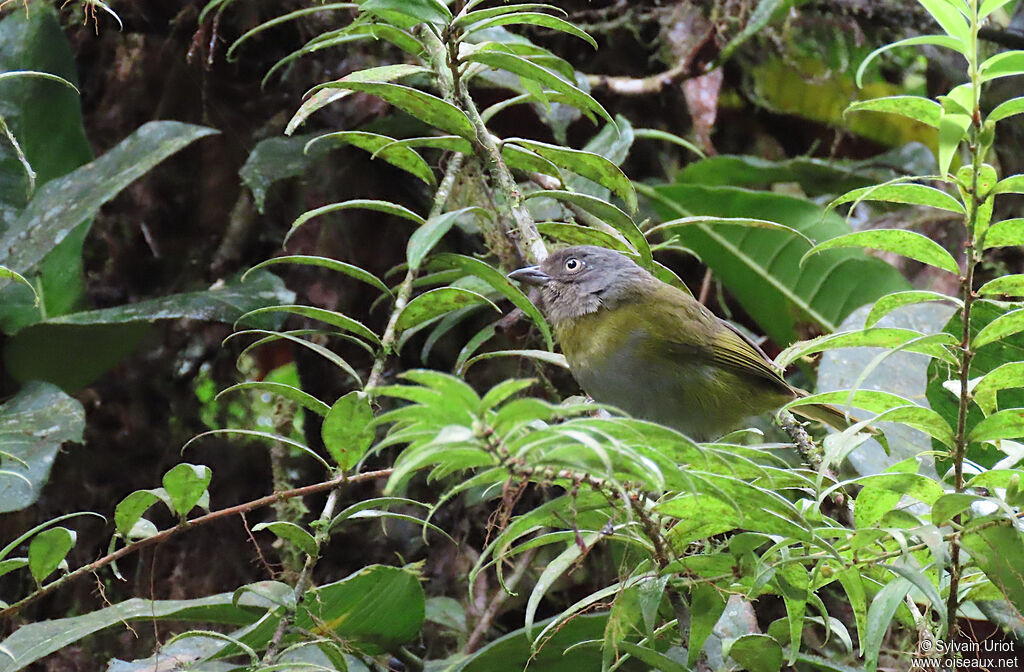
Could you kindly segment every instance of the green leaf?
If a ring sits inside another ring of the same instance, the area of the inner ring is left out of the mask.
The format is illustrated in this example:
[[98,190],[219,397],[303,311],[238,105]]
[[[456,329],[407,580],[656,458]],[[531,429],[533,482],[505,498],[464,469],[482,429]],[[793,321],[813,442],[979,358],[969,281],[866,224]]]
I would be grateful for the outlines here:
[[913,473],[881,473],[858,478],[854,481],[866,488],[875,488],[882,489],[912,497],[926,504],[930,505],[945,493],[940,483],[924,475]]
[[187,515],[199,502],[206,491],[212,477],[212,472],[207,466],[183,463],[177,465],[171,469],[163,476],[162,483],[178,516],[184,519]]
[[895,613],[912,587],[911,582],[903,578],[899,578],[888,583],[875,595],[867,615],[865,632],[861,637],[861,644],[862,654],[865,658],[867,672],[876,672],[879,654],[882,642]]
[[[411,75],[428,73],[428,69],[420,65],[402,63],[358,70],[337,81],[356,81],[389,82],[401,79]],[[290,137],[298,127],[315,112],[329,104],[352,94],[353,90],[323,89],[311,94],[302,104],[298,110],[289,121],[284,134]],[[328,6],[305,9],[319,12]],[[376,25],[375,29],[380,30],[384,28]],[[409,37],[415,43],[415,38]],[[399,32],[397,28],[391,28]]]
[[494,351],[481,354],[471,358],[460,369],[463,373],[474,364],[480,361],[501,357],[523,357],[536,360],[568,370],[568,365],[564,355],[543,350],[536,350],[524,349],[522,350],[508,350]]
[[895,229],[873,229],[847,234],[819,243],[805,253],[801,261],[823,250],[844,247],[861,247],[895,253],[953,273],[959,273],[959,267],[955,259],[937,243],[924,235],[912,231]]
[[1015,218],[998,222],[994,224],[985,232],[984,239],[984,249],[989,249],[997,247],[1013,246],[1024,245],[1024,218]]
[[[447,26],[453,19],[451,12],[445,4],[439,0],[367,0],[360,5],[360,11],[379,16],[387,21],[395,22],[402,27],[410,27],[419,23],[427,23],[437,26]],[[407,21],[402,22],[396,20],[397,16],[408,17]]]
[[426,256],[440,240],[452,227],[460,217],[469,213],[489,215],[486,210],[476,207],[466,207],[430,218],[412,234],[407,245],[407,260],[411,269],[418,269]]
[[305,529],[297,524],[285,521],[275,521],[256,524],[252,529],[253,533],[265,529],[270,531],[278,537],[293,544],[306,555],[312,557],[318,557],[318,546],[313,536]]
[[518,289],[505,275],[485,262],[475,258],[462,255],[444,253],[436,255],[431,259],[431,267],[446,268],[456,268],[483,280],[508,299],[528,316],[540,331],[548,348],[553,350],[553,342],[550,329],[542,314],[523,292]]
[[[1019,559],[1024,556],[1024,541],[1010,520],[1000,520],[997,524],[982,528],[968,528],[967,533],[961,537],[961,542],[970,554],[973,561],[1008,600],[1018,614],[1024,612],[1024,578],[1021,574]],[[986,521],[978,521],[979,525]]]
[[535,152],[560,167],[575,173],[607,188],[620,197],[625,203],[628,212],[633,213],[637,212],[637,201],[636,192],[630,180],[615,163],[598,154],[520,138],[505,139],[506,144],[514,143]]
[[425,599],[419,575],[411,569],[371,565],[338,582],[320,586],[307,592],[300,603],[294,624],[300,630],[326,634],[341,640],[349,640],[361,650],[372,655],[411,641],[419,635],[424,619]]
[[946,175],[959,146],[966,137],[967,131],[973,121],[971,115],[951,113],[944,109],[939,124],[938,149],[938,171],[940,175]]
[[166,158],[198,139],[216,133],[211,129],[170,121],[146,123],[125,140],[98,159],[64,176],[51,180],[40,189],[27,207],[0,238],[0,264],[18,273],[28,270],[59,244],[79,224],[95,215],[99,208],[132,182]]
[[[124,622],[166,620],[221,623],[235,625],[246,625],[254,622],[277,604],[252,592],[246,593],[235,604],[232,593],[228,592],[190,600],[163,600],[153,601],[134,598],[115,605],[70,618],[38,621],[24,625],[0,643],[0,649],[11,658],[10,669],[22,669],[42,658],[88,636],[114,626],[123,627]],[[287,595],[288,585],[272,584],[283,588],[281,595]]]
[[[350,144],[371,153],[374,158],[378,157],[386,162],[411,174],[431,186],[436,186],[436,179],[431,168],[422,157],[410,148],[396,145],[391,137],[363,131],[340,131],[317,136],[309,141],[305,147],[305,152],[309,153],[315,148],[320,149],[319,144],[328,143],[332,146]],[[298,220],[292,227],[298,226]]]
[[518,55],[496,50],[479,49],[465,56],[466,61],[479,63],[489,67],[508,71],[526,80],[532,80],[565,96],[576,107],[586,114],[595,113],[614,125],[612,117],[595,99],[551,70]]
[[235,53],[240,46],[253,37],[275,26],[312,14],[325,11],[353,9],[359,5],[355,3],[330,3],[324,5],[304,8],[286,13],[264,22],[244,33],[231,44],[225,56],[230,63],[236,60]]
[[962,305],[962,301],[958,298],[936,292],[917,290],[898,292],[881,297],[873,306],[865,321],[865,327],[871,327],[883,317],[894,310],[903,306],[916,304],[924,302],[941,301],[952,303],[958,307]]
[[979,82],[984,83],[999,78],[1024,74],[1024,50],[1012,50],[997,54],[985,60],[979,67]]
[[340,80],[321,85],[325,88],[337,88],[360,91],[379,97],[411,115],[417,119],[446,133],[474,141],[476,136],[471,122],[461,109],[434,95],[407,86],[386,82],[360,82],[349,80]]
[[[505,25],[533,25],[569,34],[579,38],[589,44],[596,50],[598,46],[596,41],[588,34],[571,23],[560,18],[546,14],[524,11],[507,13],[489,18],[478,19],[474,22],[465,24],[465,34],[468,35],[474,32]],[[474,15],[470,14],[467,19]]]
[[7,513],[24,509],[36,502],[45,483],[58,450],[64,442],[82,442],[85,425],[85,412],[80,402],[49,383],[33,381],[23,386],[17,395],[0,405],[0,455],[4,455],[3,466],[8,473],[0,476],[0,513]]
[[995,187],[992,193],[996,194],[1013,193],[1024,193],[1024,175],[1017,175],[1009,176],[998,182]]
[[997,408],[997,393],[1001,390],[1021,387],[1021,383],[1024,379],[1024,362],[1007,362],[986,373],[977,383],[972,390],[973,399],[986,415],[992,414]]
[[576,224],[560,222],[537,222],[537,229],[543,235],[554,240],[571,245],[595,245],[629,254],[635,254],[632,250],[623,240],[604,231]]
[[932,45],[951,49],[962,54],[968,53],[962,41],[947,35],[926,35],[899,40],[882,46],[871,52],[859,65],[855,77],[855,82],[858,88],[863,86],[862,79],[867,66],[879,55],[891,49],[909,46]]
[[860,571],[855,566],[838,572],[836,576],[846,593],[855,621],[860,651],[860,655],[864,655],[864,638],[867,628],[867,604],[865,591]]
[[525,199],[542,198],[550,198],[577,206],[600,219],[622,234],[625,239],[641,257],[641,265],[650,265],[652,258],[649,246],[644,236],[630,216],[620,209],[604,200],[586,194],[555,190],[539,190],[525,194]]
[[922,341],[905,348],[911,352],[918,352],[955,364],[955,359],[943,346],[955,345],[959,341],[951,334],[932,335],[936,337],[923,340],[924,334],[908,329],[874,327],[866,329],[848,332],[839,332],[796,343],[785,350],[776,357],[775,364],[783,370],[799,358],[827,350],[846,347],[873,347],[892,348],[905,345],[917,339]]
[[975,494],[963,493],[948,493],[940,497],[933,503],[931,511],[931,519],[933,524],[937,526],[942,526],[947,524],[956,516],[969,509],[974,502],[984,500],[981,496]]
[[36,582],[40,583],[57,569],[64,560],[76,541],[76,533],[63,527],[55,527],[43,531],[34,536],[29,546],[28,565],[31,573]]
[[500,312],[496,305],[484,296],[472,291],[456,287],[445,287],[432,290],[416,297],[404,307],[396,323],[396,330],[403,331],[410,329],[459,308],[476,304],[485,304]]
[[315,266],[342,273],[374,287],[391,297],[391,290],[376,276],[369,272],[354,265],[324,257],[305,255],[286,255],[268,259],[252,267],[242,275],[243,283],[250,273],[271,265],[288,263]]
[[355,199],[326,205],[305,212],[293,222],[288,233],[285,238],[286,243],[295,230],[312,219],[321,215],[336,211],[355,208],[360,209],[367,209],[407,219],[421,225],[425,222],[425,219],[409,209],[397,204],[385,201],[362,199]]
[[955,198],[947,193],[936,188],[924,185],[903,183],[873,186],[852,190],[834,200],[829,204],[829,208],[833,208],[841,204],[852,202],[859,202],[864,200],[928,206],[964,215],[965,210],[962,204]]
[[854,102],[847,107],[844,113],[866,111],[895,114],[909,118],[932,127],[938,128],[943,106],[933,100],[919,96],[901,95]]
[[809,245],[813,245],[813,241],[799,231],[788,226],[767,220],[748,218],[741,218],[698,216],[679,218],[664,222],[646,231],[645,235],[649,236],[655,232],[668,230],[672,234],[678,229],[685,226],[704,225],[712,225],[739,226],[780,231],[802,238]]
[[623,652],[630,655],[648,665],[654,670],[661,672],[688,672],[687,667],[666,655],[652,648],[631,642],[626,639],[617,643],[617,648]]
[[39,296],[34,286],[23,276],[5,267],[0,266],[0,279],[6,278],[11,279],[26,286],[31,292],[34,299],[34,306],[39,306]]
[[243,183],[249,188],[258,212],[263,215],[265,209],[266,197],[272,185],[279,181],[302,175],[313,166],[315,161],[326,154],[329,147],[319,146],[316,152],[305,153],[306,144],[316,136],[312,135],[290,137],[272,137],[261,140],[249,154],[239,173]]
[[[169,500],[166,490],[158,493],[158,489],[152,490],[138,490],[128,495],[116,505],[114,518],[116,530],[126,539],[131,539],[133,530],[144,513],[154,504],[159,501]],[[172,507],[171,503],[167,501],[168,509]]]
[[979,21],[983,20],[991,14],[1009,3],[1012,0],[983,0],[978,11]]
[[299,315],[307,318],[324,322],[340,329],[357,335],[375,344],[380,344],[380,339],[375,333],[360,322],[337,312],[305,305],[273,305],[250,311],[244,314],[237,319],[236,323],[250,322],[251,318],[271,313],[285,313]]
[[218,400],[224,395],[232,392],[250,390],[273,394],[293,402],[321,416],[326,416],[330,408],[327,404],[298,388],[287,384],[268,381],[248,381],[233,385],[219,392],[214,399]]
[[918,3],[926,9],[947,34],[958,39],[966,50],[970,42],[970,27],[965,16],[956,7],[950,0],[918,0]]
[[1024,309],[1018,309],[1003,314],[990,322],[973,338],[972,343],[975,348],[1000,340],[1008,336],[1024,331]]
[[367,396],[356,390],[339,398],[331,408],[323,423],[321,433],[324,444],[334,461],[342,470],[347,471],[354,467],[372,444],[374,438],[373,413]]
[[728,656],[750,672],[779,672],[783,662],[783,653],[781,645],[771,636],[760,634],[747,634],[735,640],[729,648]]
[[[694,251],[757,323],[761,331],[780,344],[792,343],[809,330],[835,331],[842,320],[857,307],[891,292],[912,289],[895,268],[880,259],[870,258],[861,250],[844,250],[812,258],[802,268],[798,261],[810,247],[802,239],[780,231],[742,227],[715,227],[696,225],[677,230],[678,243]],[[752,218],[783,222],[814,240],[824,240],[850,232],[849,225],[835,213],[827,213],[818,205],[792,196],[721,186],[709,187],[686,184],[675,184],[640,190],[653,199],[659,214],[666,219],[699,215]]]
[[706,584],[699,584],[693,588],[690,598],[690,612],[691,616],[688,646],[687,665],[692,668],[698,659],[706,641],[725,609],[726,601],[717,587]]
[[986,119],[988,121],[996,122],[1001,120],[1024,112],[1024,97],[1016,97],[1008,100],[1000,104],[990,112]]
[[990,441],[1002,439],[1017,439],[1024,436],[1024,408],[1012,408],[996,412],[980,421],[971,431],[968,437],[969,441],[974,442]]

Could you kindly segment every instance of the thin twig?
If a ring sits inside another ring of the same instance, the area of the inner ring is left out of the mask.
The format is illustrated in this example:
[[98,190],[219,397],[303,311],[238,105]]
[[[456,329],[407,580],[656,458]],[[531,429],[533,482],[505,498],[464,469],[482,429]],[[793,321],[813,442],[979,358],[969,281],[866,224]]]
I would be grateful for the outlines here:
[[535,555],[537,548],[530,548],[522,554],[515,565],[513,571],[505,581],[505,588],[498,586],[481,615],[465,644],[464,653],[472,653],[478,648],[482,640],[493,624],[494,619],[498,616],[500,610],[510,595],[509,591],[513,590],[525,574]]
[[348,476],[342,475],[326,481],[286,491],[278,492],[245,503],[211,512],[197,518],[184,521],[176,526],[160,532],[150,537],[129,544],[93,562],[65,575],[42,587],[37,591],[0,611],[0,618],[8,618],[57,589],[86,574],[91,573],[139,550],[154,545],[159,544],[180,533],[225,517],[236,515],[269,505],[282,500],[314,494],[334,489],[342,485],[380,479],[389,477],[393,470],[390,468]]

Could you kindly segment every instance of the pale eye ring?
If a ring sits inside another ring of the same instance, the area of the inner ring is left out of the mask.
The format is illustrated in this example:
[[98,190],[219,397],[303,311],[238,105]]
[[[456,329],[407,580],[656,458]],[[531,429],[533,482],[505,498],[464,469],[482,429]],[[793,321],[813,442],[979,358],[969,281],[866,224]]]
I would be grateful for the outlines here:
[[581,271],[583,267],[583,262],[578,259],[574,257],[571,257],[564,262],[564,268],[566,272],[571,273],[577,273]]

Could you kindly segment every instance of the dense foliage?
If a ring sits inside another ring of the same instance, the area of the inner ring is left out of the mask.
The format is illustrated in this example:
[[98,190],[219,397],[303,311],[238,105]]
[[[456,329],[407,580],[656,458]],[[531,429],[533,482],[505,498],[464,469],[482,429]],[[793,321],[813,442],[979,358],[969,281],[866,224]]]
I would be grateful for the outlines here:
[[[223,243],[208,260],[218,281],[204,290],[186,282],[141,300],[89,304],[90,230],[102,207],[163,160],[217,132],[204,125],[149,120],[95,160],[83,129],[74,61],[53,6],[42,1],[7,8],[0,25],[0,320],[7,401],[0,408],[0,511],[23,513],[0,557],[9,634],[0,644],[0,670],[19,670],[103,631],[165,621],[187,623],[144,647],[103,639],[110,670],[158,669],[169,660],[194,670],[685,670],[876,669],[917,659],[952,668],[950,646],[968,657],[983,625],[1010,656],[1024,637],[1024,547],[1020,461],[1024,456],[1024,276],[1020,271],[1024,218],[1014,217],[1024,176],[996,150],[1024,104],[997,89],[1003,78],[1024,75],[1024,51],[995,49],[980,39],[1024,11],[1014,0],[925,0],[902,13],[930,24],[931,34],[871,36],[805,32],[785,46],[794,16],[826,10],[784,0],[590,8],[477,1],[367,0],[357,3],[277,3],[270,18],[243,0],[213,0],[196,12],[194,46],[213,60],[223,25],[239,28],[223,59],[264,65],[260,49],[278,50],[285,28],[308,38],[261,73],[269,91],[279,80],[313,86],[248,152],[239,174],[245,189],[220,223],[225,242],[267,222],[261,260],[232,272],[245,255]],[[699,299],[770,339],[777,365],[816,393],[788,404],[830,403],[864,419],[840,434],[798,426],[790,415],[706,444],[579,398],[540,309],[505,273],[561,244],[616,248],[671,285],[700,282]],[[84,437],[88,391],[140,343],[151,346],[148,324],[231,324],[219,352],[237,357],[238,372],[180,363],[202,424],[173,465],[161,460],[159,482],[127,479],[115,502],[54,512],[43,506],[60,444]],[[757,81],[741,89],[752,102],[871,139],[839,158],[840,135],[829,152],[786,159],[784,147],[717,155],[716,113],[730,104],[725,79],[732,67]],[[195,578],[230,560],[202,531],[228,524],[244,529],[253,564],[247,580],[158,599],[153,570],[130,560],[174,541],[204,549],[181,569]],[[672,69],[646,78],[583,74],[577,69],[619,19],[661,22],[657,39]],[[614,96],[655,96],[671,87],[684,89],[691,129],[647,112],[608,111]],[[267,487],[229,502],[210,491],[257,461],[266,452]],[[101,603],[42,609],[88,575],[100,586]],[[104,522],[105,551],[74,561],[79,532]],[[114,5],[82,0],[87,22],[120,21]],[[383,170],[385,186],[359,193],[361,171]],[[281,190],[299,175],[318,187],[289,200]],[[326,59],[320,84],[303,80],[309,58]],[[209,444],[244,457],[199,459]],[[336,169],[352,184],[325,179]],[[767,43],[780,54],[756,58]]]

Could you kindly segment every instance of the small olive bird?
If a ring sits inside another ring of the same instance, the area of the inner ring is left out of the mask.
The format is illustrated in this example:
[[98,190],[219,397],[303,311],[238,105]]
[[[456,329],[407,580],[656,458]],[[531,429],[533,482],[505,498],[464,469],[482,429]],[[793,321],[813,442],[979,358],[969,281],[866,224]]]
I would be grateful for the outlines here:
[[[717,317],[687,293],[659,280],[621,253],[594,246],[574,246],[554,252],[540,264],[511,272],[509,278],[540,288],[541,304],[577,382],[596,401],[616,406],[637,417],[672,427],[697,440],[714,439],[737,427],[746,418],[776,409],[806,392],[788,385],[764,353],[726,322]],[[794,412],[842,429],[851,423],[840,410],[824,404],[794,408]]]

